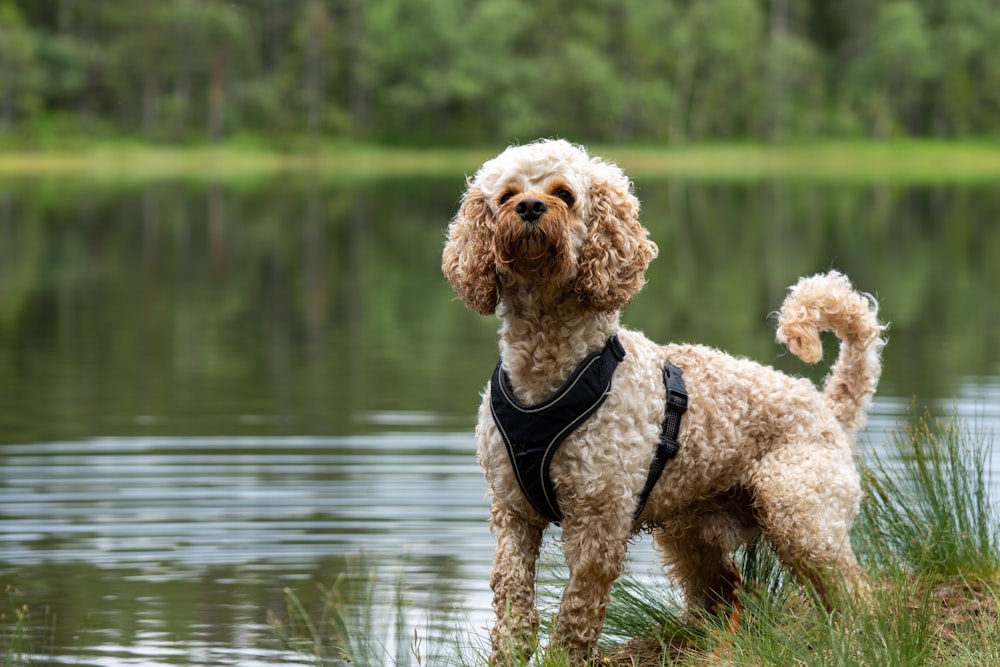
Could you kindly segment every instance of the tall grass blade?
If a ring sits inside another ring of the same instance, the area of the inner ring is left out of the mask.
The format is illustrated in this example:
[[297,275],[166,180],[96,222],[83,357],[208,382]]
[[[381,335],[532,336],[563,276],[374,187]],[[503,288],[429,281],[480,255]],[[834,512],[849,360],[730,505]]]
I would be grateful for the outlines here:
[[[418,667],[425,665],[461,664],[463,649],[458,646],[455,611],[434,605],[427,605],[430,612],[423,632],[413,625],[408,612],[413,607],[402,571],[391,583],[378,581],[375,568],[366,568],[354,561],[348,561],[343,572],[330,587],[318,586],[319,600],[312,605],[304,604],[294,590],[285,589],[286,611],[284,619],[271,612],[269,620],[279,641],[287,648],[303,656],[309,656],[316,665],[327,665],[365,667]],[[455,636],[453,646],[448,646],[449,638],[446,628]]]
[[878,566],[898,569],[921,576],[940,577],[972,575],[988,578],[1000,573],[1000,548],[997,543],[997,513],[989,498],[990,475],[987,465],[991,449],[990,437],[976,435],[953,414],[950,421],[943,423],[926,413],[901,431],[891,433],[884,452],[875,451],[867,454],[862,467],[867,493],[857,534],[867,556]]

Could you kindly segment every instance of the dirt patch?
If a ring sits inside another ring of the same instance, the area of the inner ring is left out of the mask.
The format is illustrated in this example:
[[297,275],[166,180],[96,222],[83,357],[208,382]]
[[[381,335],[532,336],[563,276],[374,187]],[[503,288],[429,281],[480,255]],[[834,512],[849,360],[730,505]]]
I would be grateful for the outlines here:
[[944,641],[952,641],[967,635],[972,628],[979,628],[987,621],[998,625],[998,634],[1000,634],[1000,620],[998,620],[998,598],[1000,598],[1000,582],[950,582],[936,585],[932,592],[932,600],[937,613],[937,636]]

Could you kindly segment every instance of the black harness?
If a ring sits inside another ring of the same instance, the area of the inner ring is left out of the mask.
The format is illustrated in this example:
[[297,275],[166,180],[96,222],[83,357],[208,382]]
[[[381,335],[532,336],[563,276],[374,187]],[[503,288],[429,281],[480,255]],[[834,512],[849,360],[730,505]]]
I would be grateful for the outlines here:
[[[609,338],[603,350],[587,356],[561,388],[543,402],[529,406],[520,402],[514,397],[509,378],[502,368],[502,359],[498,362],[490,383],[491,413],[505,443],[519,486],[533,507],[549,521],[558,525],[562,518],[549,472],[551,461],[555,452],[564,439],[598,409],[607,397],[615,370],[625,356],[625,350],[615,334]],[[681,371],[668,361],[664,363],[663,374],[667,397],[665,415],[660,437],[645,485],[640,495],[635,517],[640,515],[667,462],[676,455],[679,447],[677,440],[681,418],[687,407],[687,397]]]

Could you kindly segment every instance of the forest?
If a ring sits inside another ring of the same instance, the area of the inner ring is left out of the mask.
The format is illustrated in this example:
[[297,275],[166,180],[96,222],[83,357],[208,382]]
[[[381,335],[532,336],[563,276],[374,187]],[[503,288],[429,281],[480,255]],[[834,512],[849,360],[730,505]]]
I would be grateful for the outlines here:
[[945,138],[994,139],[1000,127],[1000,0],[482,0],[0,0],[0,147],[41,148],[124,137],[152,143],[195,144],[251,139],[276,146],[299,147],[317,139],[397,145],[470,145],[557,135],[583,141],[671,145],[719,141],[781,142],[823,139]]

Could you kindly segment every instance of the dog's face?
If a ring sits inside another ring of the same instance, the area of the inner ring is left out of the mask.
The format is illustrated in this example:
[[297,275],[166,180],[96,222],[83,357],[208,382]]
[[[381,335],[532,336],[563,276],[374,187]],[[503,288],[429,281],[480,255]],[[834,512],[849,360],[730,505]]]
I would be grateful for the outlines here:
[[600,311],[615,311],[624,306],[644,282],[645,269],[657,250],[638,221],[639,205],[627,176],[615,165],[588,156],[583,149],[561,140],[548,140],[512,147],[485,163],[469,182],[459,211],[449,227],[449,237],[441,265],[446,276],[467,305],[483,315],[492,313],[505,292],[542,289],[561,298],[576,299],[582,307]]

